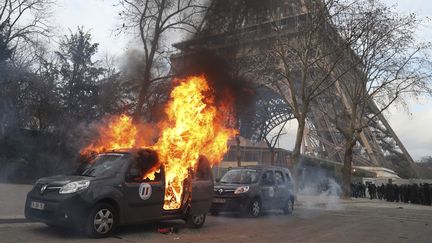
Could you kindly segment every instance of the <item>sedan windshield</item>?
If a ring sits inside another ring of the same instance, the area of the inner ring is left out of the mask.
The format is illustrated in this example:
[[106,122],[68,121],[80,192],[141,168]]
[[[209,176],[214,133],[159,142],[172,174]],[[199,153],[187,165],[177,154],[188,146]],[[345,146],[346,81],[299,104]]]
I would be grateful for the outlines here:
[[80,174],[83,176],[98,177],[113,176],[119,171],[121,167],[127,160],[123,154],[101,154],[103,155],[99,155],[89,163],[89,166]]
[[255,183],[259,180],[258,179],[259,174],[257,170],[247,169],[234,169],[229,171],[221,178],[220,182],[222,183],[243,184],[250,184]]

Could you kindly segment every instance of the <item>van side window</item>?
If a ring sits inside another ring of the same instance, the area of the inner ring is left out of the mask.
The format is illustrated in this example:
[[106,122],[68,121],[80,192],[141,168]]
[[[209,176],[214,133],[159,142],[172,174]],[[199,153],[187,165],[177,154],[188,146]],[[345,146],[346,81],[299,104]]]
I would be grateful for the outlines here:
[[275,184],[274,174],[273,171],[265,171],[262,176],[262,181],[264,185],[271,186]]
[[286,177],[288,182],[291,181],[291,178],[289,174],[287,173],[286,172]]
[[125,178],[127,182],[157,182],[161,180],[161,169],[158,158],[157,154],[155,151],[148,149],[140,149],[133,153],[131,165]]
[[150,176],[143,179],[142,182],[159,182],[161,179],[161,173],[160,169],[157,171],[151,173],[154,174]]
[[[133,162],[132,162],[126,174],[126,179],[125,177],[126,182],[133,182],[137,183],[144,182],[157,182],[161,180],[161,173],[160,169],[154,173],[152,172],[150,176],[146,176],[147,171],[143,172],[137,163]],[[143,178],[145,175],[146,177],[147,178]]]
[[277,185],[281,185],[285,184],[285,179],[283,173],[280,171],[275,171],[275,175],[276,183]]
[[140,169],[139,168],[136,163],[132,162],[126,174],[125,178],[126,182],[140,182],[142,178]]

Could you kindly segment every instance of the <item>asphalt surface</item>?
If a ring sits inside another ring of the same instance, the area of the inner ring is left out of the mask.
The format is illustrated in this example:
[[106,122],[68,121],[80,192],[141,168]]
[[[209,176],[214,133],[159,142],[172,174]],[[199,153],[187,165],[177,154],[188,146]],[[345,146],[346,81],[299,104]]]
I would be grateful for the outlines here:
[[[0,242],[268,242],[399,242],[432,242],[432,206],[425,206],[383,202],[376,200],[371,201],[364,199],[342,200],[311,197],[301,197],[293,215],[285,215],[278,211],[268,212],[258,218],[244,218],[231,214],[225,214],[218,216],[208,216],[205,226],[200,229],[186,229],[183,221],[126,226],[118,228],[114,236],[104,239],[89,239],[75,231],[54,229],[39,223],[15,222],[0,221]],[[176,234],[158,234],[158,227],[173,227],[178,227],[180,231]],[[4,206],[6,198],[0,198]]]

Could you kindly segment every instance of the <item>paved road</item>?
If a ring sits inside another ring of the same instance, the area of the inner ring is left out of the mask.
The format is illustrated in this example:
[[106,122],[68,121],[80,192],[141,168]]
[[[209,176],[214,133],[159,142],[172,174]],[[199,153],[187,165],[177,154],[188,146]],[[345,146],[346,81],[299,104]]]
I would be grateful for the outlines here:
[[165,235],[157,233],[157,226],[149,224],[118,228],[115,237],[100,240],[88,239],[76,233],[55,230],[38,223],[26,223],[0,224],[0,242],[98,242],[102,241],[107,242],[254,242],[361,242],[431,242],[432,236],[432,207],[381,202],[357,199],[352,201],[343,201],[329,211],[325,203],[316,205],[304,204],[296,209],[294,215],[288,216],[278,212],[271,212],[257,219],[243,218],[234,215],[208,216],[207,221],[202,229],[194,230],[186,229],[182,221],[165,223],[165,227],[175,225],[181,227],[178,234]]

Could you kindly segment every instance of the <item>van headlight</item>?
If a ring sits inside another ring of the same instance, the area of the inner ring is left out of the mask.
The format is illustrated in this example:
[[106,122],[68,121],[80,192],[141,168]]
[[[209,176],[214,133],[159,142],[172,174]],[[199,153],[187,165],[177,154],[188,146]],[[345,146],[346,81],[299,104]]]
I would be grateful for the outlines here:
[[234,194],[240,194],[245,193],[249,191],[249,186],[240,186],[242,187],[238,187],[234,192]]
[[85,189],[89,187],[90,183],[90,181],[88,180],[83,180],[79,181],[71,182],[61,187],[59,191],[60,194],[68,194],[77,192]]

